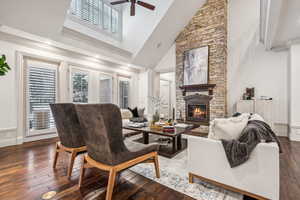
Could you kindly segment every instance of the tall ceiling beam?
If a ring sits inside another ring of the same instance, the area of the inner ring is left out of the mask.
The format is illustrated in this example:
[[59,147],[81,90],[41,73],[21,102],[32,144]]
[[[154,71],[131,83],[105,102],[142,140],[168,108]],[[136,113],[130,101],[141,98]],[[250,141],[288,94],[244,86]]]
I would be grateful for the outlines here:
[[261,40],[264,44],[266,50],[271,50],[273,45],[274,39],[278,30],[278,27],[280,19],[284,0],[261,0],[261,32],[260,34]]

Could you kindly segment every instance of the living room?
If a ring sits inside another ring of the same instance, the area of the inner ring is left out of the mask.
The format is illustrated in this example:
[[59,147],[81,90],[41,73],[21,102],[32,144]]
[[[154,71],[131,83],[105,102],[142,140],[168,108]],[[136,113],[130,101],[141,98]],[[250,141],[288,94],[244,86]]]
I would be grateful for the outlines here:
[[297,76],[300,72],[298,68],[300,50],[298,29],[300,16],[298,12],[300,5],[296,0],[285,1],[253,0],[196,0],[182,1],[178,0],[162,1],[147,0],[143,1],[127,0],[122,1],[104,0],[29,0],[25,1],[7,0],[2,2],[0,9],[0,121],[0,199],[83,199],[87,200],[110,199],[195,199],[208,200],[267,199],[282,200],[297,199],[300,194],[299,171],[300,126]]

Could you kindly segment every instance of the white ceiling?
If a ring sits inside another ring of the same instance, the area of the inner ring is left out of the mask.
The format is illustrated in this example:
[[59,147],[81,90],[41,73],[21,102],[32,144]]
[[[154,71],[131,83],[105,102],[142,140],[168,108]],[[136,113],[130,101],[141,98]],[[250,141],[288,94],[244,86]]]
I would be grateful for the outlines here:
[[31,33],[50,38],[60,33],[63,27],[66,15],[66,11],[70,8],[69,7],[71,0],[7,0],[1,1],[0,12],[0,24],[6,25],[15,28]]
[[274,0],[268,1],[264,0],[269,5],[264,7],[261,22],[264,26],[262,30],[263,30],[262,36],[264,37],[263,39],[266,49],[271,50],[285,50],[289,48],[291,44],[298,43],[300,42],[300,0]]
[[300,1],[298,0],[283,0],[280,16],[278,29],[277,30],[273,43],[274,43],[274,46],[284,45],[291,42],[292,44],[296,39],[299,43],[300,37]]
[[163,17],[150,35],[140,51],[134,56],[133,63],[136,65],[140,65],[152,68],[154,68],[163,57],[165,54],[171,47],[173,45],[176,38],[179,34],[189,22],[196,13],[204,4],[207,0],[174,0]]
[[[154,68],[174,43],[176,37],[197,11],[207,0],[190,0],[186,1],[180,0],[170,0],[166,1],[150,0],[144,0],[157,6],[154,12],[138,6],[136,12],[136,16],[132,18],[129,14],[129,5],[124,5],[123,20],[124,38],[122,42],[117,42],[93,32],[89,31],[88,28],[79,30],[77,24],[72,24],[68,21],[67,14],[71,0],[28,0],[24,1],[16,0],[8,0],[1,2],[0,11],[0,24],[10,27],[51,40],[55,42],[62,43],[75,48],[79,48],[87,52],[92,52],[92,56],[98,56],[105,58],[109,57],[112,61],[129,63],[138,66]],[[71,28],[77,25],[77,31]]]

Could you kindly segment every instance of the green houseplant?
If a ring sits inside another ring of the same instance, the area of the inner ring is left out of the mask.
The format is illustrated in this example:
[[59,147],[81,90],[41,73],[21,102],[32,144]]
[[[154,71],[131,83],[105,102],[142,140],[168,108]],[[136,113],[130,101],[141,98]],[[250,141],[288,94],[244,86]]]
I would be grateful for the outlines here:
[[0,59],[0,76],[4,76],[10,69],[11,71],[11,69],[7,63],[6,60],[6,56],[4,55],[2,55]]

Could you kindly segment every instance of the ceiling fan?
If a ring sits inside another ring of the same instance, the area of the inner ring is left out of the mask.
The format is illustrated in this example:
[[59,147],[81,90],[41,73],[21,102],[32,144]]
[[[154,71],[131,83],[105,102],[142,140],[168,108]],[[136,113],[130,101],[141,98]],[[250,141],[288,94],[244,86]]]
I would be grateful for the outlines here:
[[136,6],[135,8],[136,4],[137,4],[141,6],[151,10],[155,10],[155,6],[152,5],[142,1],[136,0],[119,0],[121,1],[117,1],[111,2],[111,5],[116,5],[125,3],[129,2],[131,3],[131,7],[130,14],[131,16],[135,16],[135,12]]

